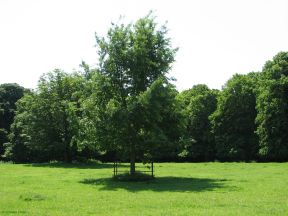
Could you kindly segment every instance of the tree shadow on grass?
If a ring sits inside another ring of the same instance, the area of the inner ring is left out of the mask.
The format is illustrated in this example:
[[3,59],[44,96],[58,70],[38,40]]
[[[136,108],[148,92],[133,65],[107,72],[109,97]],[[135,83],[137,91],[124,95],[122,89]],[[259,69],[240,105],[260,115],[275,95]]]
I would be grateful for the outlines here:
[[226,179],[218,179],[202,178],[174,177],[168,176],[166,177],[158,177],[152,180],[144,182],[125,182],[114,180],[111,178],[89,179],[85,179],[79,182],[85,184],[91,185],[100,186],[100,190],[111,190],[124,189],[128,191],[135,192],[148,190],[146,191],[165,192],[163,191],[177,192],[196,192],[211,191],[220,188],[225,188],[230,186],[225,185]]
[[[98,163],[64,163],[58,162],[56,163],[39,163],[25,164],[24,166],[34,167],[59,168],[68,168],[85,169],[104,169],[113,168],[113,164],[105,163],[106,164]],[[128,167],[128,165],[124,164],[120,164],[122,165],[118,165],[118,167]]]

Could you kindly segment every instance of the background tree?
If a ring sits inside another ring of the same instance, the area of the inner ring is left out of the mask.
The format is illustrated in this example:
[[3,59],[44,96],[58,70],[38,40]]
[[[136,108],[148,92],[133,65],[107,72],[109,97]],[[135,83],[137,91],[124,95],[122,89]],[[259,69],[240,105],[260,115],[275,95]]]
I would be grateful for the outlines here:
[[252,73],[248,75],[242,75],[236,74],[227,82],[218,98],[217,110],[212,114],[211,119],[213,132],[215,137],[217,157],[221,160],[249,160],[257,158],[258,144],[257,135],[253,132],[256,130],[255,120],[256,116],[256,104],[255,85],[257,85],[257,74]]
[[217,98],[218,90],[211,90],[205,85],[199,84],[188,90],[181,92],[179,96],[182,102],[183,109],[187,123],[186,128],[182,141],[183,147],[183,152],[180,154],[191,161],[204,161],[213,160],[215,155],[215,146],[213,134],[211,132],[211,126],[210,122],[209,117],[216,109],[217,103]]
[[[29,92],[22,97],[17,103],[17,109],[15,117],[12,125],[11,126],[11,131],[8,136],[9,140],[5,145],[5,152],[4,157],[17,163],[24,162],[29,162],[31,161],[38,162],[37,159],[40,156],[33,155],[27,145],[29,141],[29,136],[26,129],[27,127],[33,121],[29,121],[29,117],[31,117],[32,104],[34,103],[34,96],[35,98],[34,92]],[[36,152],[41,155],[42,155],[42,152]]]
[[[146,102],[155,102],[155,110],[162,108],[161,101],[164,104],[171,99],[164,100],[163,98],[156,103],[152,98],[159,91],[168,96],[173,92],[165,76],[171,68],[176,50],[171,47],[170,40],[167,36],[167,30],[165,26],[158,27],[150,13],[149,15],[137,21],[134,25],[114,24],[109,30],[106,38],[96,37],[98,47],[99,61],[99,73],[94,77],[95,81],[93,94],[84,107],[89,118],[86,118],[85,127],[94,130],[94,137],[97,144],[104,146],[108,149],[116,150],[121,157],[128,156],[130,161],[130,173],[135,174],[135,159],[144,160],[144,152],[148,154],[151,147],[152,141],[146,141],[152,138],[152,131],[149,132],[150,138],[148,137],[145,125],[150,116],[144,115],[146,109],[152,109]],[[160,116],[166,111],[160,112],[155,116],[153,130],[160,129],[165,117]],[[156,133],[154,130],[153,135],[153,145],[162,142],[159,136],[156,140]],[[159,82],[159,78],[164,81],[156,88],[152,83]],[[146,97],[152,97],[149,99],[142,99]]]
[[140,156],[140,159],[144,160],[157,160],[168,161],[175,160],[179,151],[178,142],[184,128],[184,117],[181,112],[180,102],[176,97],[178,93],[173,85],[168,82],[165,78],[159,78],[151,84],[151,86],[144,92],[140,94],[136,101],[129,106],[129,111],[134,114],[132,121],[137,124],[138,131],[137,134],[137,144],[136,155]]
[[[75,74],[69,75],[59,70],[43,75],[39,82],[37,91],[32,94],[25,95],[18,103],[18,111],[12,129],[10,137],[11,141],[7,146],[6,156],[11,157],[18,161],[25,160],[29,160],[29,156],[34,161],[42,161],[57,160],[71,162],[75,157],[77,150],[77,137],[79,125],[80,107],[81,92],[84,88],[84,80],[82,76]],[[21,152],[24,148],[30,153],[24,157]]]
[[262,159],[268,160],[281,161],[288,160],[288,52],[280,52],[270,61],[266,63],[263,69],[263,77],[260,83],[257,100],[257,112],[258,110],[257,121],[258,126],[257,131],[260,142],[260,148],[259,153]]
[[15,103],[24,95],[24,88],[14,83],[8,83],[6,84],[1,84],[0,87],[0,159],[4,152],[4,143],[8,142],[8,135],[10,131],[10,126],[12,123],[14,119],[16,107]]

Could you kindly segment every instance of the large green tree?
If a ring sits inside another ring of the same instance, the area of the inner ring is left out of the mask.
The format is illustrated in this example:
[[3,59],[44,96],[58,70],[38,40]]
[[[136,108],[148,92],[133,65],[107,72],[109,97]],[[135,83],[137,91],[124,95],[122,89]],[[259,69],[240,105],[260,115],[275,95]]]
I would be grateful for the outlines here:
[[251,73],[247,75],[242,75],[236,74],[227,82],[218,98],[217,110],[212,114],[211,119],[213,132],[215,137],[217,158],[221,160],[247,160],[256,159],[258,148],[258,141],[255,133],[256,127],[255,121],[256,115],[256,95],[255,90],[257,85],[258,73]]
[[183,151],[180,155],[184,156],[186,159],[194,161],[206,161],[214,159],[215,151],[215,147],[214,138],[211,132],[211,125],[209,120],[209,116],[216,110],[218,90],[210,90],[206,85],[200,84],[194,86],[190,89],[184,91],[179,94],[179,97],[182,102],[183,110],[187,121],[186,130],[183,135],[182,140],[183,147]]
[[7,146],[6,152],[6,156],[18,162],[27,161],[42,161],[57,160],[69,162],[74,158],[77,147],[77,138],[79,123],[81,92],[84,88],[84,81],[83,77],[77,74],[67,74],[60,70],[56,70],[42,76],[39,82],[37,90],[30,94],[25,95],[22,99],[17,102],[18,111],[17,109],[15,120],[11,128],[10,142]]
[[288,161],[288,52],[280,52],[270,61],[266,63],[263,69],[263,77],[261,80],[257,100],[257,109],[258,113],[257,118],[257,125],[258,123],[257,133],[259,137],[260,145],[259,153],[262,159],[268,160],[281,161]]
[[2,157],[1,156],[4,152],[4,143],[8,142],[8,135],[10,131],[10,127],[14,119],[16,107],[16,102],[23,96],[24,92],[24,88],[14,83],[8,83],[6,84],[1,84],[0,87],[0,158]]
[[[176,137],[171,138],[166,129],[175,125],[173,118],[178,118],[177,114],[171,111],[177,110],[175,95],[176,91],[169,83],[166,75],[169,71],[174,60],[174,56],[177,50],[171,47],[170,39],[167,36],[167,29],[165,25],[159,28],[151,14],[139,20],[134,24],[127,25],[121,24],[113,24],[106,37],[96,37],[99,57],[99,72],[94,77],[94,88],[93,93],[84,105],[84,109],[89,117],[83,120],[85,127],[84,126],[86,136],[94,137],[95,144],[100,145],[106,149],[115,150],[122,157],[128,157],[130,161],[130,173],[135,174],[135,164],[136,160],[145,160],[153,156],[151,145],[168,144],[167,140],[176,139]],[[92,134],[86,131],[91,130]]]

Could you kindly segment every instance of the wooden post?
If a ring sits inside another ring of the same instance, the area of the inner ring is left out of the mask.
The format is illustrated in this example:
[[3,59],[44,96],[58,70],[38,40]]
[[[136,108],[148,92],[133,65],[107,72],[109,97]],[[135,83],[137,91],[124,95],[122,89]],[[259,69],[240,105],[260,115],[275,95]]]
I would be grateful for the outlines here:
[[154,165],[152,160],[151,164],[152,170],[152,177],[154,177]]
[[113,175],[115,178],[115,162],[114,160],[113,167]]

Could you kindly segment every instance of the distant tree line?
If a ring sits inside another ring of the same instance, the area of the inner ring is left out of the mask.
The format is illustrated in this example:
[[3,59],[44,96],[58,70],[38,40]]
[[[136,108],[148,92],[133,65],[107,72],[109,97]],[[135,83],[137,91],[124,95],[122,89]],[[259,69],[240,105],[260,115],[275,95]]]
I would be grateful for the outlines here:
[[45,162],[54,160],[67,162],[82,161],[93,158],[105,161],[121,160],[131,162],[130,173],[135,172],[135,161],[168,161],[288,161],[288,52],[280,52],[271,60],[267,61],[261,72],[252,72],[245,75],[235,74],[220,90],[210,89],[204,84],[196,85],[189,89],[179,93],[167,77],[177,49],[172,48],[165,24],[159,28],[153,19],[150,14],[131,25],[113,24],[106,37],[96,37],[99,57],[99,68],[91,68],[83,61],[80,72],[68,73],[58,69],[43,75],[40,79],[36,90],[28,90],[16,84],[0,84],[0,154],[2,160],[11,160],[18,163],[29,162]]

